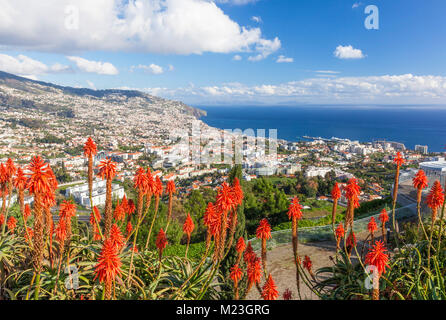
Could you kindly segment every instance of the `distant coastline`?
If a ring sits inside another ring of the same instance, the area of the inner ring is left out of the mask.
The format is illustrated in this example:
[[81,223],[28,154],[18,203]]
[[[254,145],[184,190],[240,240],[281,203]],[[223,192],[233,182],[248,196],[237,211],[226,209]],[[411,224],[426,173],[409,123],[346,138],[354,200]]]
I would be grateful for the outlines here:
[[357,140],[361,142],[371,142],[377,140],[397,141],[404,144],[408,149],[414,149],[415,145],[427,145],[430,152],[442,152],[446,143],[446,108],[428,106],[415,108],[414,106],[391,106],[371,107],[348,105],[310,105],[297,106],[299,107],[281,106],[195,106],[207,112],[207,116],[201,117],[202,121],[211,126],[222,129],[278,129],[278,139],[290,141],[301,141],[303,136],[322,137],[327,138],[336,137],[344,139]]

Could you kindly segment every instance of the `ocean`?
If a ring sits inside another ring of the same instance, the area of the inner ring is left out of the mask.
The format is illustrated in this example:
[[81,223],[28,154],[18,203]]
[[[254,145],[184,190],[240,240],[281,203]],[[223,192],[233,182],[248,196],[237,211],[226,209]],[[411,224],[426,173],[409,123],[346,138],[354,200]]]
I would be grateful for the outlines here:
[[405,144],[406,148],[414,149],[415,145],[427,145],[430,152],[444,152],[446,143],[446,107],[407,107],[383,106],[375,107],[353,106],[297,106],[293,107],[277,106],[214,106],[210,107],[202,106],[195,106],[208,112],[207,116],[200,119],[209,125],[222,129],[278,129],[278,139],[284,139],[290,141],[301,141],[303,136],[307,136],[327,138],[335,137],[340,138],[345,138],[362,142],[371,142],[375,140],[383,140],[400,142]]

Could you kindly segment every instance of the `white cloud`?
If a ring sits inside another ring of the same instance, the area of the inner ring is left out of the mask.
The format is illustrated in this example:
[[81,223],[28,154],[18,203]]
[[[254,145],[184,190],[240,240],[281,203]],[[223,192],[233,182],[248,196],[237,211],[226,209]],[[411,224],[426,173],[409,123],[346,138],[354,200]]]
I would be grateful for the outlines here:
[[235,55],[232,60],[237,61],[241,61],[242,59],[243,58],[239,55]]
[[70,72],[72,71],[70,67],[62,65],[58,63],[49,66],[42,62],[31,58],[24,55],[19,55],[16,57],[4,54],[0,54],[0,70],[22,76],[25,76],[31,79],[36,79],[36,76],[39,75],[51,73],[57,73]]
[[86,81],[90,89],[96,90],[96,86],[95,85],[92,81],[88,80]]
[[335,78],[327,76],[320,78],[318,77],[274,85],[270,84],[263,84],[252,86],[236,83],[230,83],[217,86],[205,86],[201,87],[191,86],[176,89],[162,88],[152,88],[142,89],[150,93],[167,98],[177,99],[192,103],[203,103],[214,102],[223,103],[246,102],[281,103],[377,103],[446,103],[446,77],[429,75],[417,76],[409,74],[391,75],[360,77],[343,77]]
[[319,70],[315,71],[316,73],[327,74],[337,74],[341,73],[339,71],[325,70]]
[[257,23],[262,23],[262,18],[259,16],[254,16],[250,18],[252,19],[251,20]]
[[220,3],[236,5],[244,5],[254,3],[255,3],[259,0],[213,0],[217,3]]
[[39,80],[37,76],[33,75],[22,75],[23,78],[26,78],[32,80],[37,81]]
[[256,51],[260,52],[259,54],[252,56],[248,57],[248,60],[251,61],[255,62],[263,60],[276,51],[281,48],[281,43],[279,39],[277,37],[273,40],[267,40],[263,39],[256,44]]
[[351,45],[347,46],[345,46],[339,45],[334,52],[335,57],[339,58],[340,59],[361,59],[365,57],[361,50],[353,48]]
[[352,9],[353,9],[357,8],[363,4],[361,2],[357,2],[352,5]]
[[172,72],[172,71],[176,70],[175,69],[173,65],[169,65],[168,68],[168,70]]
[[[164,69],[160,66],[155,64],[145,65],[140,65],[130,67],[132,72],[135,69],[140,69],[145,71],[146,72],[156,75],[162,74],[164,73]],[[173,71],[173,66],[169,66],[169,70],[172,71]]]
[[[233,20],[213,2],[208,0],[94,0],[43,0],[39,1],[19,0],[0,0],[0,42],[4,47],[25,49],[41,51],[70,53],[82,51],[116,51],[171,54],[201,54],[205,52],[222,53],[257,51],[257,54],[265,55],[280,48],[280,41],[264,39],[260,28],[250,28],[242,26]],[[78,30],[70,28],[77,23],[66,24],[77,17],[64,13],[69,4],[79,11]],[[244,4],[253,1],[243,1],[239,0],[230,2],[236,4]]]
[[119,72],[116,67],[112,64],[107,62],[93,61],[88,60],[80,57],[72,56],[67,56],[67,59],[75,63],[80,70],[84,72],[90,73],[94,73],[102,75],[115,75],[119,74]]
[[278,63],[290,63],[294,62],[294,59],[293,58],[289,58],[282,55],[280,55],[276,61]]

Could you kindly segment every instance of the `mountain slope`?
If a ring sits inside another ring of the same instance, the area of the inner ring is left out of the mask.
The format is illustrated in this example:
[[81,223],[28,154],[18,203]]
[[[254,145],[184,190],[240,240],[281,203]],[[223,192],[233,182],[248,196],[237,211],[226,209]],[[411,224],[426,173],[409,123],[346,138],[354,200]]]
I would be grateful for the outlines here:
[[[9,100],[1,90],[7,88],[13,89],[34,95],[38,95],[44,93],[54,93],[61,92],[67,95],[72,95],[82,97],[89,97],[108,100],[107,99],[113,100],[117,96],[129,98],[139,98],[143,99],[148,103],[155,103],[165,100],[139,91],[133,90],[108,89],[106,90],[94,90],[86,88],[79,88],[67,87],[45,82],[33,80],[8,73],[0,71],[0,105],[15,107],[29,107],[33,105],[32,100],[14,101]],[[184,111],[198,118],[206,115],[206,112],[183,104]],[[57,112],[59,111],[66,112],[65,107],[61,110],[54,110],[54,106],[49,108],[43,108],[38,102],[35,106],[43,111]]]

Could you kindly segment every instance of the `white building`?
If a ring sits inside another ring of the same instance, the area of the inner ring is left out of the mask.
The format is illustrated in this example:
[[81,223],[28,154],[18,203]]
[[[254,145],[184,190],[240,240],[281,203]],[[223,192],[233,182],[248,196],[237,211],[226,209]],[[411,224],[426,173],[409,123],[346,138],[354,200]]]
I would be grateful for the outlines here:
[[332,169],[334,168],[324,167],[317,167],[312,166],[308,167],[305,173],[305,177],[308,178],[316,177],[318,176],[325,177],[326,174],[334,170]]
[[[86,207],[90,207],[90,201],[89,194],[88,183],[84,183],[86,184],[77,185],[66,189],[66,197],[73,196],[76,202]],[[101,206],[105,205],[106,197],[106,181],[104,180],[94,181],[93,186],[92,195],[93,205],[97,206]],[[112,197],[120,199],[124,197],[125,193],[123,187],[117,184],[112,184]]]
[[415,151],[419,152],[423,154],[428,154],[428,146],[419,145],[415,145]]
[[446,177],[446,161],[443,160],[445,159],[439,159],[442,161],[438,161],[426,162],[420,163],[420,168],[424,171],[430,182],[435,182],[433,181],[438,180],[444,185]]

